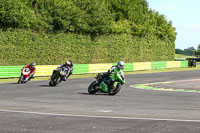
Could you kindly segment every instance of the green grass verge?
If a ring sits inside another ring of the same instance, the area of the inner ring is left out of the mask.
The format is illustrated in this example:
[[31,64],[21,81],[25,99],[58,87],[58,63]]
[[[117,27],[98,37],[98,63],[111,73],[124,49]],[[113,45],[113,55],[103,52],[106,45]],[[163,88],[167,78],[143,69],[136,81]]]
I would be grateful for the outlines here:
[[180,54],[175,54],[175,58],[197,58],[195,56],[191,56]]
[[[125,75],[133,74],[137,74],[152,73],[167,72],[179,71],[183,71],[196,70],[200,69],[200,65],[196,65],[198,66],[195,68],[175,68],[163,69],[149,70],[137,71],[129,72],[125,72]],[[95,74],[83,74],[79,75],[71,75],[70,78],[81,78],[90,77],[94,77],[97,75]],[[18,78],[12,78],[8,79],[0,79],[0,83],[16,82],[18,81]],[[30,81],[47,80],[51,79],[50,78],[49,75],[48,77],[34,77],[36,78]]]

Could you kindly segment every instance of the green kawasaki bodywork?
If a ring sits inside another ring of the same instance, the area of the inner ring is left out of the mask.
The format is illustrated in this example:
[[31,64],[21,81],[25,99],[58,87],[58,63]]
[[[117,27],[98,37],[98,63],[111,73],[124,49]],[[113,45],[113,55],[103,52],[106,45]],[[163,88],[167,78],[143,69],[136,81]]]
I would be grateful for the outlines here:
[[[119,83],[121,83],[125,84],[125,80],[122,79],[120,75],[121,72],[122,76],[123,74],[124,76],[123,71],[119,70],[117,68],[113,70],[115,71],[111,74],[110,74],[109,78],[112,80],[114,80],[113,87],[116,88]],[[108,86],[103,82],[101,82],[100,87],[101,88],[103,92],[107,93],[109,90]]]

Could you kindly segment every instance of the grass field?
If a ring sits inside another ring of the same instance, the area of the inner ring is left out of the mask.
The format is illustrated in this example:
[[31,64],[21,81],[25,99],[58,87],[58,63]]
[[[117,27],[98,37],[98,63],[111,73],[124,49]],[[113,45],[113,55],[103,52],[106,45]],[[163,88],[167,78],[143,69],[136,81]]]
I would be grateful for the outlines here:
[[191,56],[179,54],[175,54],[175,58],[196,58],[196,56]]
[[[136,74],[151,73],[166,72],[181,71],[197,70],[199,70],[200,69],[200,65],[196,65],[198,66],[194,68],[173,68],[163,69],[149,70],[137,71],[129,72],[125,72],[125,75],[132,74]],[[69,77],[72,78],[81,78],[90,77],[94,77],[97,75],[95,74],[86,74],[76,75],[78,74],[74,75],[73,74]],[[18,80],[18,78],[11,78],[9,79],[0,79],[0,83],[15,82],[19,81]],[[48,77],[34,77],[36,78],[30,81],[45,80],[46,80],[50,79],[49,75]]]

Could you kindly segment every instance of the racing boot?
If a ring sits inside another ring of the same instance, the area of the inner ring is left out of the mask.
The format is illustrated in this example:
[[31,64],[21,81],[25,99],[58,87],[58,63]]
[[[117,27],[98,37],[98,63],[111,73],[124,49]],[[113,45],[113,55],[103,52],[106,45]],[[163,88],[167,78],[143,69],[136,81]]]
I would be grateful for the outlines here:
[[30,81],[30,79],[34,79],[34,76],[33,75],[27,80]]

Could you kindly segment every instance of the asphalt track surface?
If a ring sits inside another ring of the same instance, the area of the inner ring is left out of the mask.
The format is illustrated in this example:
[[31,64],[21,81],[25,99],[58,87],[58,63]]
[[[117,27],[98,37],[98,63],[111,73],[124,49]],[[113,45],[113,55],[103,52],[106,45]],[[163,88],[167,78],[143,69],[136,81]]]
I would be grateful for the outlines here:
[[190,92],[162,91],[138,89],[129,86],[132,85],[159,82],[200,79],[200,70],[195,71],[171,72],[146,74],[128,75],[125,76],[127,82],[116,96],[110,96],[106,94],[99,93],[95,95],[89,95],[87,91],[88,86],[95,78],[88,78],[70,79],[67,81],[62,83],[55,87],[48,87],[48,80],[42,81],[34,81],[23,84],[10,83],[0,84],[0,133],[200,133],[200,93]]

